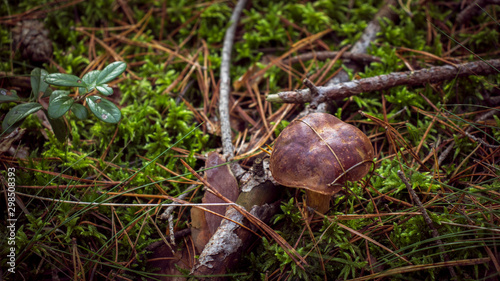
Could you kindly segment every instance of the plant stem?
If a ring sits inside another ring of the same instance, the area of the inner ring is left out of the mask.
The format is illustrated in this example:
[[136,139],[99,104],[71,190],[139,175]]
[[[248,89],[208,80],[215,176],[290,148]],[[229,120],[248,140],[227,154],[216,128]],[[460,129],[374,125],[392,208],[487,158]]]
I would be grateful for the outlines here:
[[331,195],[327,195],[315,192],[311,190],[306,190],[306,202],[307,206],[312,208],[319,212],[319,213],[324,214],[328,211],[330,207],[330,203]]

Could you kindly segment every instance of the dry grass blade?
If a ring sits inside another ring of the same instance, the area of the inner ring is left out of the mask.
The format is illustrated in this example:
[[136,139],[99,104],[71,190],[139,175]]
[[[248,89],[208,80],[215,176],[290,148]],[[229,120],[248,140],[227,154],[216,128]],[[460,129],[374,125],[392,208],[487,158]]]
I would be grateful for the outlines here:
[[[424,220],[428,226],[432,231],[432,235],[436,240],[436,242],[439,246],[440,251],[444,262],[449,262],[449,257],[443,246],[443,243],[439,237],[439,234],[437,230],[434,226],[432,220],[428,214],[425,208],[415,192],[408,181],[404,173],[400,169],[397,173],[405,185],[410,194],[412,199],[416,204],[422,214]],[[451,265],[448,268],[452,278],[456,278],[456,274],[454,269]]]
[[109,185],[116,185],[121,183],[122,182],[110,181],[112,182],[106,181],[89,180],[87,179],[81,178],[67,175],[55,172],[53,172],[23,167],[23,169],[30,171],[42,173],[49,175],[66,179],[78,182],[91,183],[95,183]]
[[373,121],[380,126],[381,126],[386,129],[388,135],[391,133],[395,135],[399,141],[401,141],[407,150],[417,162],[425,168],[426,168],[421,161],[419,156],[415,153],[413,148],[397,130],[392,127],[390,123],[386,122],[366,113],[360,111],[360,114],[365,117],[368,118]]
[[428,270],[437,268],[453,266],[466,266],[470,265],[483,264],[488,262],[492,259],[488,258],[479,258],[477,259],[461,260],[428,264],[418,265],[414,265],[397,268],[390,269],[383,272],[365,276],[359,278],[349,279],[349,281],[357,281],[372,280],[393,275],[406,273],[418,271]]
[[[105,194],[120,196],[135,197],[142,198],[165,199],[171,200],[178,203],[185,205],[187,205],[198,208],[204,211],[215,215],[228,220],[255,234],[259,236],[258,234],[253,231],[249,228],[231,219],[219,214],[212,211],[203,207],[200,206],[204,204],[191,204],[188,202],[171,196],[165,195],[160,195],[138,194],[132,193],[114,192],[108,192]],[[228,200],[229,202],[227,203],[233,203]]]
[[253,154],[263,146],[268,140],[274,132],[278,126],[281,121],[286,115],[292,107],[291,105],[287,105],[286,109],[284,111],[279,118],[275,123],[275,124],[266,135],[259,140],[253,147],[253,148],[246,152],[246,153],[239,155],[234,158],[236,160],[240,160],[248,157]]
[[391,253],[395,255],[402,260],[411,265],[412,263],[406,258],[396,253],[395,252],[376,241],[369,237],[361,233],[342,224],[337,222],[337,223],[340,227],[345,229],[350,232],[367,240],[374,244]]
[[327,29],[318,33],[305,38],[294,44],[290,50],[286,52],[278,58],[274,59],[262,69],[257,72],[253,75],[251,79],[254,79],[260,77],[265,74],[267,70],[278,62],[281,61],[303,47],[319,39],[333,30],[331,29]]

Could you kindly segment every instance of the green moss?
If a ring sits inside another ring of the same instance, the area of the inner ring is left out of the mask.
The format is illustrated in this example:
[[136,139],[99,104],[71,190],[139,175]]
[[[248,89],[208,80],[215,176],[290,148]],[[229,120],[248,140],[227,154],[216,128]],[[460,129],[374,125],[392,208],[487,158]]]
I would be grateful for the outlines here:
[[[24,122],[31,158],[20,163],[29,171],[17,173],[18,186],[60,185],[66,189],[49,189],[19,188],[20,192],[43,197],[92,202],[139,203],[138,198],[107,196],[106,191],[129,191],[140,194],[159,194],[165,192],[174,197],[184,191],[186,185],[168,181],[173,177],[157,164],[192,178],[178,160],[178,152],[168,149],[179,140],[175,146],[190,152],[183,160],[193,167],[200,168],[203,163],[194,156],[216,146],[217,138],[198,129],[186,136],[197,124],[192,113],[178,97],[182,89],[179,85],[169,88],[179,77],[186,64],[150,48],[117,45],[114,49],[131,63],[129,68],[140,80],[130,73],[118,86],[117,103],[121,105],[122,121],[114,126],[93,119],[82,121],[69,114],[70,142],[65,146],[57,142],[53,134],[33,115]],[[273,218],[272,227],[302,255],[308,254],[306,270],[301,270],[277,243],[264,239],[255,245],[245,262],[250,266],[235,270],[246,273],[246,280],[262,279],[277,271],[292,280],[323,280],[324,276],[341,279],[355,278],[368,273],[367,251],[386,269],[408,265],[393,254],[366,240],[341,227],[340,223],[408,256],[413,265],[441,262],[440,252],[421,217],[406,215],[338,221],[334,217],[345,213],[414,212],[418,210],[380,197],[379,192],[404,202],[412,202],[405,186],[397,175],[398,169],[405,169],[414,189],[437,200],[427,207],[446,247],[458,259],[485,257],[484,246],[492,246],[492,233],[485,229],[467,229],[445,223],[473,224],[485,228],[497,227],[490,222],[497,216],[494,210],[483,207],[464,216],[440,198],[444,196],[459,209],[473,208],[476,204],[467,199],[473,195],[482,206],[489,206],[497,200],[484,195],[484,190],[467,185],[475,176],[458,179],[459,188],[447,185],[444,178],[435,179],[423,166],[419,172],[407,168],[408,154],[400,152],[396,158],[387,148],[393,144],[376,139],[381,158],[390,156],[375,167],[373,174],[359,183],[347,183],[348,193],[336,196],[328,219],[311,223],[311,231],[305,227],[303,215],[291,191],[285,196],[280,212]],[[119,207],[98,206],[92,209],[65,203],[26,199],[26,207],[32,214],[20,216],[17,234],[19,249],[29,249],[18,269],[34,275],[36,270],[49,273],[56,253],[69,259],[74,239],[82,257],[84,270],[88,272],[96,268],[105,272],[134,269],[145,270],[147,261],[141,255],[149,244],[160,239],[155,227],[147,217],[154,212],[137,206]],[[231,68],[232,81],[246,73],[251,65],[265,66],[259,63],[265,55],[279,56],[300,40],[329,28],[334,30],[320,39],[333,51],[355,42],[384,1],[256,1],[248,4],[238,27]],[[339,117],[362,118],[354,113],[360,109],[380,119],[384,119],[381,96],[385,97],[387,116],[394,127],[414,148],[426,136],[419,154],[421,159],[429,155],[436,144],[453,139],[457,150],[447,158],[456,161],[440,166],[441,175],[456,173],[457,165],[479,145],[459,133],[441,134],[446,127],[413,110],[412,106],[428,111],[435,111],[422,94],[459,127],[468,125],[474,116],[460,114],[482,109],[476,104],[489,99],[484,93],[492,91],[500,81],[498,74],[483,78],[471,77],[458,79],[430,87],[398,87],[382,92],[365,93],[351,98],[348,105],[334,109]],[[398,7],[399,22],[381,21],[382,29],[376,42],[370,46],[369,53],[380,58],[382,62],[369,64],[359,73],[348,72],[351,77],[370,77],[408,69],[401,57],[416,68],[429,66],[429,59],[397,48],[405,47],[441,56],[448,47],[448,34],[475,52],[487,52],[498,45],[498,25],[484,23],[491,20],[485,13],[473,18],[469,29],[452,34],[436,30],[428,40],[429,20],[440,28],[451,30],[456,16],[447,5],[433,3],[423,7],[411,6],[411,16]],[[208,44],[209,59],[215,82],[219,79],[221,44],[234,5],[225,2],[209,4],[201,1],[148,1],[128,1],[135,23],[144,18],[149,10],[154,10],[143,33],[134,39],[140,43],[163,39],[161,43],[172,49],[194,34],[178,52],[186,57],[195,54],[204,39]],[[54,44],[54,61],[67,72],[79,75],[92,59],[88,58],[90,37],[81,32],[76,32],[74,27],[116,26],[117,9],[111,0],[100,0],[50,11],[44,20]],[[259,85],[262,91],[276,92],[289,87],[288,73],[273,65],[264,75],[265,83]],[[0,29],[0,68],[10,70],[10,39],[8,29]],[[40,4],[48,7],[50,1],[25,0],[19,5],[1,5],[0,12],[5,15],[23,12]],[[316,75],[327,62],[306,62],[292,66],[299,74]],[[391,278],[439,279],[447,269],[435,269]],[[498,144],[500,119],[494,116],[496,124],[484,126],[484,137],[489,143]],[[193,87],[183,95],[196,108],[203,106],[201,89]],[[31,65],[14,57],[14,74],[30,73]],[[478,280],[484,270],[481,265],[459,269]],[[486,179],[481,186],[497,193],[500,187],[494,179]],[[115,185],[90,184],[77,179],[128,182]],[[110,261],[129,261],[137,254],[138,261],[127,269]],[[177,218],[179,228],[185,228],[189,219],[187,213]],[[395,228],[387,236],[377,231],[379,225]],[[361,123],[360,127],[373,128],[374,132],[385,133],[385,129]],[[108,53],[101,45],[95,44],[97,56]],[[477,159],[469,158],[461,167],[473,165]],[[275,132],[279,133],[288,123],[284,119]],[[0,104],[3,113],[15,104]],[[159,229],[167,229],[166,223],[155,220]],[[299,52],[320,48],[314,43]],[[48,261],[38,268],[24,266],[38,263]],[[95,36],[100,39],[106,31],[94,31]],[[464,51],[465,59],[476,60],[474,56]],[[452,187],[454,193],[437,194]],[[338,61],[331,71],[344,66]],[[197,61],[202,65],[205,58],[200,54]],[[182,25],[172,38],[167,36]],[[139,277],[127,271],[131,280]],[[144,158],[153,159],[163,153],[154,163]],[[498,165],[491,164],[490,169],[497,171]],[[59,72],[54,65],[48,72]],[[292,85],[302,82],[293,77]],[[110,221],[119,227],[113,231]],[[201,194],[192,199],[199,203]],[[166,16],[162,26],[163,8]],[[455,200],[462,195],[466,201]],[[124,15],[120,20],[129,21]]]

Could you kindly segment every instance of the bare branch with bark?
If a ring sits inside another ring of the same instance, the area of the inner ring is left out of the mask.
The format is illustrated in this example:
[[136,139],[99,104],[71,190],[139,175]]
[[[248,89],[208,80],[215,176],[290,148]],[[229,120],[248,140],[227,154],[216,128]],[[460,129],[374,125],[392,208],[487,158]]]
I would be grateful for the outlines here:
[[[370,45],[376,38],[378,33],[381,29],[379,22],[383,17],[393,21],[397,20],[397,16],[392,7],[396,5],[396,0],[386,0],[384,5],[374,17],[374,19],[368,24],[360,38],[353,46],[350,51],[353,55],[358,55],[366,54],[367,50]],[[302,94],[310,97],[312,102],[299,116],[301,117],[314,112],[327,112],[327,102],[319,100],[319,96],[311,96],[309,89],[305,89],[303,90],[297,90]],[[325,86],[335,85],[336,84],[349,81],[349,75],[343,68],[339,73],[325,84]],[[360,71],[360,66],[353,60],[351,61],[345,61],[345,66],[355,72]],[[296,102],[299,103],[303,103],[306,101]]]
[[[484,61],[478,61],[461,64],[454,66],[449,65],[432,67],[431,68],[414,71],[398,72],[336,84],[328,86],[315,86],[310,83],[306,84],[310,89],[306,90],[280,92],[276,94],[268,95],[267,100],[273,102],[298,103],[314,102],[319,103],[329,100],[336,100],[341,99],[364,92],[376,91],[383,90],[402,85],[411,86],[422,85],[428,83],[435,83],[460,77],[472,75],[487,75],[499,73],[500,65],[500,59]],[[317,92],[316,99],[311,95],[311,86]]]
[[245,0],[239,0],[235,8],[231,17],[231,24],[225,34],[222,52],[222,58],[220,74],[221,78],[220,83],[219,106],[219,110],[221,126],[221,133],[223,152],[226,159],[232,159],[234,156],[234,147],[232,143],[232,138],[229,113],[230,78],[230,68],[232,48],[236,29],[241,13],[247,1]]
[[[335,58],[339,52],[335,51],[321,51],[317,52],[310,52],[306,53],[287,59],[283,60],[282,63],[286,65],[290,63],[292,64],[297,63],[301,61],[307,61],[315,58],[316,59],[322,61]],[[373,62],[380,62],[380,58],[370,55],[362,53],[344,52],[341,54],[341,58],[351,60],[363,64],[367,64]]]
[[482,10],[486,9],[487,6],[492,5],[500,5],[500,0],[477,0],[467,6],[457,17],[456,20],[457,24],[466,24],[473,17],[481,13]]

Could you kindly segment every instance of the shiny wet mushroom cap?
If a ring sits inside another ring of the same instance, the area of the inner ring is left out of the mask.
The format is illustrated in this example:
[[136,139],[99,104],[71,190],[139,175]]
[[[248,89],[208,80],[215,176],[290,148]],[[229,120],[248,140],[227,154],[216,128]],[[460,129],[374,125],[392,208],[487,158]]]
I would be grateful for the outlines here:
[[314,113],[293,121],[288,127],[284,129],[275,142],[270,161],[270,169],[275,180],[282,185],[292,187],[302,188],[325,195],[331,195],[339,191],[346,180],[355,181],[360,179],[368,173],[371,166],[374,154],[372,145],[367,136],[359,129],[338,119],[332,115],[324,113]]

